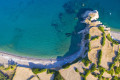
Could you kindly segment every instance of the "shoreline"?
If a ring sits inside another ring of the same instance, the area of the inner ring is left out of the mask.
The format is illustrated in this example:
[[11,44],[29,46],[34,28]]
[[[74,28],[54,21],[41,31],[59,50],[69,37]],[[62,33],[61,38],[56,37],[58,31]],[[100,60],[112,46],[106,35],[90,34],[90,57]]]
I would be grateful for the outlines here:
[[58,59],[44,59],[36,58],[26,57],[20,56],[5,52],[0,52],[0,60],[1,60],[0,64],[4,64],[2,65],[7,66],[10,64],[17,64],[18,66],[31,68],[35,67],[36,68],[57,68],[55,67],[59,68],[63,65],[67,63],[71,63],[73,61],[77,58],[81,56],[84,50],[84,41],[82,37],[80,47],[79,51],[78,51],[70,56],[64,58]]
[[[79,57],[82,57],[85,51],[85,46],[84,35],[85,37],[84,33],[88,30],[86,28],[84,29],[79,32],[78,33],[78,34],[82,33],[82,37],[80,45],[80,47],[79,51],[78,51],[70,56],[64,58],[58,59],[45,59],[35,58],[20,56],[12,54],[5,52],[0,52],[0,64],[4,64],[2,65],[7,66],[10,64],[15,64],[15,62],[18,66],[32,68],[61,68],[62,66],[62,65],[73,62],[73,61]],[[110,28],[109,28],[102,24],[105,29],[108,30],[111,35],[113,39],[118,40],[120,41],[120,32],[111,31]],[[92,18],[95,20],[100,16],[98,16],[96,17]]]

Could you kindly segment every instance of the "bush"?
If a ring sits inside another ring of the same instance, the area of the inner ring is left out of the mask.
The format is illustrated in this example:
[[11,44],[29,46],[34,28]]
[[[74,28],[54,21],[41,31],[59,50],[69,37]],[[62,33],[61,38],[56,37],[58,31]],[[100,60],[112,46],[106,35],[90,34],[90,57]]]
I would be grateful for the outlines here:
[[76,67],[75,70],[76,72],[80,72],[79,71]]
[[89,41],[88,49],[89,53],[91,50],[91,45]]
[[94,63],[91,67],[91,72],[94,72],[96,69],[96,65]]
[[82,58],[82,61],[86,67],[87,66],[90,65],[88,64],[92,62],[88,59],[87,55],[83,60]]
[[110,74],[113,75],[114,71],[113,69],[110,70],[106,72]]
[[97,28],[102,32],[104,32],[104,27],[100,26]]
[[85,50],[84,55],[87,54],[88,50]]
[[109,65],[110,69],[114,69],[112,68],[116,65],[113,63],[112,63],[110,64]]
[[98,67],[99,69],[101,77],[105,71],[105,68],[104,68],[100,66]]
[[32,72],[35,74],[41,73],[47,71],[47,69],[44,69],[32,68]]
[[69,68],[71,64],[69,63],[66,64],[61,67],[64,69],[68,69]]
[[92,72],[92,75],[95,77],[99,77],[97,76],[99,75],[94,72]]
[[109,33],[107,36],[107,39],[114,44],[118,45],[120,43],[117,41],[112,39]]
[[82,57],[78,57],[78,58],[74,60],[71,64],[73,64],[77,62],[82,59]]
[[120,67],[116,67],[116,65],[114,68],[115,74],[119,74],[120,72]]
[[86,79],[86,77],[92,72],[90,70],[86,70],[84,75]]
[[91,40],[94,40],[99,38],[99,36],[94,36],[96,37],[92,37]]
[[98,53],[98,62],[97,63],[99,67],[101,63],[102,54],[102,51],[100,50]]
[[103,47],[105,45],[105,41],[106,37],[105,39],[105,33],[103,33],[103,36],[101,44]]
[[85,35],[85,40],[87,40],[91,38],[91,35],[89,33]]
[[47,72],[47,74],[53,74],[57,71],[49,69],[48,69]]
[[8,80],[8,78],[0,72],[0,80]]
[[116,76],[115,76],[111,79],[114,80],[118,80],[120,79]]
[[57,70],[54,75],[54,79],[52,80],[65,80]]

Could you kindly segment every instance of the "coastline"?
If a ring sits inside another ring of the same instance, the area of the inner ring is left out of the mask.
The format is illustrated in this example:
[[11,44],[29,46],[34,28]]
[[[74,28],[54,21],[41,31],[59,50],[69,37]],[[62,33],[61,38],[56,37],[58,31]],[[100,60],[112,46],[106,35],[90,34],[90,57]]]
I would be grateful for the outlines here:
[[[12,54],[4,52],[0,52],[0,62],[1,60],[0,64],[4,64],[2,65],[7,66],[10,64],[17,64],[18,66],[32,68],[61,68],[61,66],[67,63],[71,63],[73,61],[77,58],[83,55],[85,50],[84,51],[85,47],[84,34],[88,29],[84,28],[86,29],[80,31],[79,33],[78,31],[78,34],[82,33],[83,36],[82,37],[79,51],[70,56],[67,57],[62,59],[43,59],[35,58],[25,57],[19,56]],[[109,27],[108,29],[106,26],[102,24],[105,28],[107,30],[108,30],[112,37],[112,38],[120,41],[120,36],[119,38],[120,32],[111,31]],[[95,20],[99,17],[97,14],[97,17],[94,17],[93,20]],[[84,23],[86,22],[81,22]],[[90,13],[89,11],[88,13]]]
[[35,67],[36,68],[59,68],[63,65],[67,63],[71,63],[73,61],[77,58],[81,56],[84,50],[84,41],[82,37],[81,42],[81,43],[79,51],[70,56],[67,57],[62,59],[45,59],[33,58],[27,57],[19,56],[5,52],[0,52],[0,60],[1,60],[0,64],[4,64],[2,65],[7,66],[10,64],[17,64],[18,66],[31,68]]

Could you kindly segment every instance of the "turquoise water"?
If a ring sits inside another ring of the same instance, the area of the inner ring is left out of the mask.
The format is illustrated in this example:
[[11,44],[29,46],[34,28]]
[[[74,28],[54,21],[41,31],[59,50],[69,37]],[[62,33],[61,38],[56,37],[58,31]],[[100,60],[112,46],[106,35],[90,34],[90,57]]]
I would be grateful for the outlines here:
[[120,19],[119,21],[120,15],[119,17],[120,11],[119,5],[120,1],[118,0],[90,0],[40,0],[1,0],[0,3],[0,51],[3,51],[22,56],[30,57],[45,58],[59,58],[69,56],[79,50],[80,46],[81,35],[75,34],[80,30],[84,29],[85,26],[79,23],[80,22],[76,15],[80,16],[81,15],[77,13],[83,12],[81,11],[90,8],[88,9],[98,10],[100,14],[100,21],[107,26],[117,30],[120,31]]
[[120,19],[119,21],[120,17],[119,15],[120,13],[120,0],[72,0],[72,1],[76,2],[77,5],[81,5],[79,7],[79,9],[84,8],[89,8],[93,10],[98,10],[100,16],[99,20],[105,25],[108,27],[113,28],[111,29],[120,31]]
[[81,42],[76,43],[78,39],[79,41],[80,37],[80,36],[73,35],[73,37],[77,38],[75,42],[72,42],[72,38],[70,35],[69,37],[64,34],[68,33],[72,33],[76,24],[77,20],[73,19],[77,16],[74,14],[68,14],[65,12],[63,7],[64,3],[68,2],[68,0],[51,0],[53,1],[47,0],[1,0],[0,3],[0,50],[3,51],[18,55],[29,57],[46,58],[56,58],[60,56],[63,57],[68,56],[78,50],[79,46],[72,50],[69,50],[71,43],[76,46],[76,44],[80,43]]

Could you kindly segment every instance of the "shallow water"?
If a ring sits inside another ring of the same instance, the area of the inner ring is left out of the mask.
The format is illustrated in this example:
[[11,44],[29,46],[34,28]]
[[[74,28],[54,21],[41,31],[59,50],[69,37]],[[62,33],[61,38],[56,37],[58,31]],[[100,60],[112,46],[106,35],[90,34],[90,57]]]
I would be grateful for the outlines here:
[[[90,8],[94,10],[98,10],[100,16],[99,20],[105,25],[108,27],[112,28],[113,30],[117,29],[115,30],[120,31],[120,19],[119,21],[120,17],[119,14],[120,16],[120,0],[81,0],[81,1],[80,4],[83,5],[84,3],[84,7],[79,7],[82,8]],[[80,1],[80,0],[73,0],[76,1]]]
[[[109,27],[116,29],[120,32],[120,19],[119,21],[120,15],[119,17],[120,11],[119,5],[120,1],[118,0],[103,0],[105,1],[99,0],[70,0],[73,3],[69,3],[66,8],[68,12],[65,12],[63,5],[67,2],[70,1],[68,0],[19,0],[4,0],[0,1],[0,50],[3,51],[23,56],[31,57],[44,58],[59,58],[68,56],[74,53],[79,50],[80,46],[81,35],[76,35],[76,32],[83,29],[85,25],[78,24],[77,28],[76,25],[78,20],[76,17],[78,11],[79,13],[79,10],[89,8],[94,10],[98,10],[100,14],[100,18],[99,20]],[[68,33],[68,36],[66,36],[66,33]]]
[[[53,1],[47,0],[3,0],[1,1],[0,2],[0,45],[0,50],[19,55],[24,56],[30,57],[45,58],[56,58],[59,56],[67,56],[77,51],[78,49],[78,47],[69,52],[69,50],[71,43],[71,36],[68,37],[64,34],[68,33],[72,33],[76,24],[77,20],[73,19],[75,18],[75,14],[66,14],[63,8],[64,3],[68,1],[69,0],[51,0]],[[78,40],[77,38],[76,41]],[[60,14],[61,12],[61,16]]]

